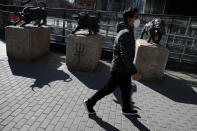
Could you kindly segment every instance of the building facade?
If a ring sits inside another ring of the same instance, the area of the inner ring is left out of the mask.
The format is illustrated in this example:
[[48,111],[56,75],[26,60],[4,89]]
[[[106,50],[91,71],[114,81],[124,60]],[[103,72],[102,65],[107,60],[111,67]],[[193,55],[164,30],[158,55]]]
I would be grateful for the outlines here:
[[[26,5],[26,6],[30,6],[34,5],[32,6],[36,6],[41,2],[47,3],[46,4],[46,6],[50,8],[73,8],[73,4],[66,0],[32,0],[27,4]],[[1,5],[1,3],[3,4],[14,5],[21,6],[21,1],[28,1],[26,0],[2,0],[2,2],[0,2]]]
[[175,0],[94,0],[96,4],[95,9],[100,10],[111,11],[115,11],[120,12],[124,10],[129,8],[129,7],[133,8],[137,7],[138,8],[140,13],[159,14],[165,14],[178,15],[197,16],[197,11],[196,13],[194,5],[192,0],[183,1]]
[[[91,3],[91,6],[93,2],[93,6],[90,8],[86,8],[89,9],[100,10],[109,11],[113,11],[120,12],[130,7],[132,8],[137,7],[139,11],[139,13],[158,14],[162,14],[179,15],[193,16],[197,16],[197,11],[195,11],[195,5],[192,0],[182,1],[179,0],[31,0],[31,5],[37,5],[35,4],[41,1],[46,3],[47,5],[47,7],[54,8],[74,8],[72,7],[77,5],[75,4],[79,1],[83,4],[83,3],[87,3],[87,1],[90,1],[89,4]],[[12,4],[16,5],[20,5],[21,1],[27,1],[25,0],[0,0],[0,4],[7,4],[12,5]]]

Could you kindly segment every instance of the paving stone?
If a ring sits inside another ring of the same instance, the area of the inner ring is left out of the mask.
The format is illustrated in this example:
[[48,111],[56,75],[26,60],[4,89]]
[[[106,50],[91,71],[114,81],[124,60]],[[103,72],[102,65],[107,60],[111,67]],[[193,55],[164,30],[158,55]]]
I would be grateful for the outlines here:
[[80,123],[81,119],[81,117],[76,117],[73,122],[73,124],[79,125],[78,124]]
[[[83,105],[83,100],[91,96],[104,85],[107,79],[102,72],[96,72],[91,73],[74,71],[70,71],[66,68],[65,59],[65,54],[59,54],[51,52],[39,60],[31,63],[26,63],[9,60],[5,57],[0,57],[0,130],[6,131],[9,130],[26,130],[28,127],[30,131],[45,130],[79,130],[77,131],[92,130],[98,131],[107,130],[132,130],[136,131],[149,129],[154,131],[161,130],[180,130],[197,131],[197,95],[196,91],[197,79],[197,74],[193,73],[166,70],[165,75],[165,79],[160,83],[155,83],[140,81],[141,82],[133,81],[136,86],[136,88],[132,94],[132,100],[134,103],[134,107],[138,110],[140,118],[130,117],[123,116],[121,112],[122,109],[121,104],[122,102],[120,89],[118,89],[113,93],[105,97],[97,103],[94,107],[96,111],[97,117],[93,117],[89,116]],[[67,83],[69,77],[73,79]],[[34,91],[32,90],[32,86],[34,87]],[[6,53],[5,49],[2,51]],[[0,48],[0,54],[2,52]]]
[[37,130],[41,123],[40,122],[36,122],[30,127],[30,131],[36,131]]
[[54,131],[54,127],[56,126],[52,125],[48,125],[45,131]]
[[61,117],[64,113],[64,110],[60,109],[60,111],[59,109],[56,115],[57,116]]
[[39,118],[36,120],[40,122],[44,121],[47,116],[46,114],[41,114]]
[[20,128],[28,121],[26,119],[22,119],[20,120],[19,120],[15,126],[15,128]]
[[47,115],[47,119],[51,119],[51,120],[56,116],[56,112],[51,112]]
[[0,130],[1,130],[6,126],[4,126],[0,124]]
[[6,111],[5,113],[0,116],[0,119],[5,119],[13,112],[9,111]]
[[19,131],[19,129],[15,128],[13,128],[9,131]]
[[29,112],[26,114],[25,114],[24,118],[28,120],[29,119],[36,113],[31,111]]
[[43,109],[40,109],[36,111],[34,115],[36,116],[40,116],[44,111]]
[[10,123],[13,119],[15,117],[9,116],[4,120],[3,121],[2,123],[1,121],[1,125],[6,125]]
[[54,129],[55,130],[59,131],[63,128],[64,124],[63,122],[58,122]]
[[16,116],[13,120],[14,122],[18,122],[23,119],[24,115],[25,114],[20,114]]
[[[60,119],[60,117],[54,117],[54,119],[52,119],[51,123],[52,125],[56,125]],[[65,119],[64,120],[65,122]]]
[[23,125],[21,129],[19,130],[22,131],[27,131],[31,128],[30,127],[29,125]]
[[[78,129],[78,125],[73,125],[68,129],[71,131],[77,131]],[[85,129],[85,131],[86,131],[86,130]]]
[[50,119],[45,119],[42,123],[40,127],[43,128],[47,128],[47,127],[51,121]]
[[16,123],[15,122],[11,122],[3,128],[2,131],[8,131],[12,129]]
[[44,131],[46,129],[41,128],[37,128],[36,131]]
[[73,119],[67,119],[64,124],[64,127],[69,128],[70,128],[73,122]]

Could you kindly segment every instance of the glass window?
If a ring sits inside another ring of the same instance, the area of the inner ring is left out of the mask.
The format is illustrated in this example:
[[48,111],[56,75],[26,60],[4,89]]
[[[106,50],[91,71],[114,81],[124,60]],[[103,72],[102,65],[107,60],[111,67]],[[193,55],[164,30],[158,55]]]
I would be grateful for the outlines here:
[[186,54],[195,55],[197,58],[197,40],[193,39],[188,39],[187,41],[187,45],[185,51]]
[[182,53],[183,51],[183,46],[184,48],[183,42],[184,44],[184,39],[179,37],[171,36],[168,38],[167,47],[168,48],[170,52]]
[[189,18],[187,17],[184,18],[180,17],[175,17],[174,21],[173,19],[172,27],[170,33],[172,34],[185,35],[186,30]]
[[193,37],[197,37],[197,18],[193,18],[192,17],[191,22],[189,29],[188,34],[189,35]]
[[165,24],[165,29],[166,33],[169,33],[170,32],[170,28],[172,25],[173,17],[164,16],[163,15],[162,20],[164,20]]

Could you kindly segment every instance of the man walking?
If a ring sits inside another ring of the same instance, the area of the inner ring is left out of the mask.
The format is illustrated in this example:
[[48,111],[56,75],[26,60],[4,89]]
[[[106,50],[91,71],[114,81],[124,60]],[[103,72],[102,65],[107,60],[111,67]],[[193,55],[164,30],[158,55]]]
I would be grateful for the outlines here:
[[137,113],[137,110],[132,109],[130,105],[130,101],[131,81],[131,77],[132,75],[134,80],[139,80],[139,76],[136,69],[135,65],[133,63],[134,58],[135,54],[135,42],[133,29],[138,27],[140,23],[139,19],[138,18],[138,14],[137,9],[130,9],[125,11],[123,15],[124,21],[123,23],[118,24],[117,29],[117,35],[114,42],[113,57],[111,71],[109,80],[107,82],[104,87],[95,93],[92,97],[87,100],[84,100],[84,104],[89,114],[94,114],[95,112],[93,108],[97,101],[101,99],[105,96],[110,94],[111,93],[118,87],[120,88],[123,103],[122,108],[122,113],[125,115],[133,115]]

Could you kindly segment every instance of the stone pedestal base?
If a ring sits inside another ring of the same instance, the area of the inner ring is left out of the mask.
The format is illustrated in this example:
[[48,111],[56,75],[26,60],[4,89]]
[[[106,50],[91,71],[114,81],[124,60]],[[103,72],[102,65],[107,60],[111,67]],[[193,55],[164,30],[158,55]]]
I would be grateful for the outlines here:
[[156,46],[156,45],[148,43],[147,41],[142,39],[138,39],[137,41],[136,39],[136,53],[134,62],[138,71],[142,78],[142,80],[151,81],[158,81],[162,80],[166,65],[168,59],[169,51],[165,48]]
[[74,34],[76,35],[70,34],[67,38],[66,57],[66,62],[68,69],[75,70],[92,72],[96,67],[98,63],[101,56],[102,46],[103,41],[103,37],[100,35],[88,35]]
[[8,58],[15,59],[15,60],[30,61],[40,58],[43,55],[49,52],[50,34],[50,28],[48,27],[38,27],[31,25],[30,25],[26,27],[12,26],[7,26],[5,29],[5,37],[7,52]]

